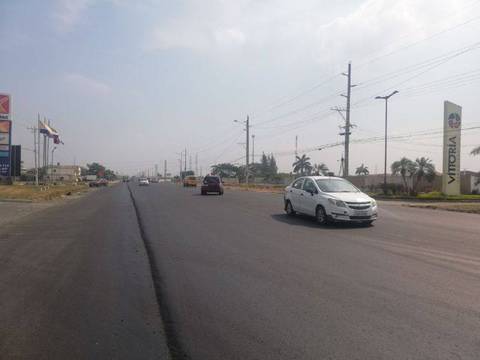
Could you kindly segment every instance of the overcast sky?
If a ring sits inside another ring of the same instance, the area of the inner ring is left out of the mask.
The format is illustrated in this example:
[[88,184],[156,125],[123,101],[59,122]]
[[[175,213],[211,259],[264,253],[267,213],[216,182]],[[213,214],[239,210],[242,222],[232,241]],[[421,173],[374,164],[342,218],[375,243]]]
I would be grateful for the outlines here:
[[[65,164],[99,161],[116,170],[133,174],[167,160],[171,171],[178,171],[178,153],[186,147],[194,157],[196,152],[204,173],[213,162],[243,161],[245,135],[241,125],[233,122],[250,116],[255,142],[255,154],[275,153],[281,171],[291,171],[296,134],[300,150],[342,141],[338,133],[343,118],[329,108],[345,105],[346,78],[340,74],[352,60],[353,83],[351,120],[357,127],[352,130],[352,141],[382,136],[384,129],[384,103],[373,98],[395,89],[401,91],[389,102],[389,130],[391,135],[402,135],[427,130],[428,135],[391,140],[389,163],[402,157],[430,157],[440,171],[442,134],[443,100],[449,100],[463,106],[463,127],[480,126],[480,1],[464,0],[340,0],[336,1],[316,0],[192,0],[170,1],[77,0],[35,1],[1,1],[0,91],[10,93],[13,99],[14,142],[32,149],[33,137],[25,127],[34,125],[38,113],[51,120],[65,144],[56,151],[55,158]],[[383,171],[383,142],[351,144],[351,170],[363,163],[374,173]],[[462,152],[462,169],[480,170],[480,158],[468,154],[480,141],[479,128],[464,132]],[[308,153],[314,163],[323,162],[337,173],[343,148],[338,146]],[[27,165],[32,165],[32,156],[27,150],[24,154]]]

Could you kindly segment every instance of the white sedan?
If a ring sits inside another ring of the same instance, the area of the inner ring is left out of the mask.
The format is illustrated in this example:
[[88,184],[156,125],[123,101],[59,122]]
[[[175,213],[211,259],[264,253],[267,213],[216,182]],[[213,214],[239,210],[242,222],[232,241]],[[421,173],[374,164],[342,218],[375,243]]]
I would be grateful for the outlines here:
[[285,210],[288,215],[293,215],[297,212],[316,217],[318,223],[325,224],[331,221],[338,221],[357,222],[368,225],[377,219],[377,204],[375,200],[362,192],[352,184],[343,178],[319,176],[309,176],[296,179],[294,182],[285,188],[284,202]]
[[149,180],[146,178],[140,178],[139,181],[139,186],[148,186],[149,184]]

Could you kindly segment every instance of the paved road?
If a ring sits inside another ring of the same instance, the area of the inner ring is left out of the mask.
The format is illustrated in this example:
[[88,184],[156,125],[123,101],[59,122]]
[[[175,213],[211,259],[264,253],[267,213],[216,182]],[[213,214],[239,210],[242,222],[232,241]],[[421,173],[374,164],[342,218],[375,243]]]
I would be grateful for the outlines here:
[[[279,195],[230,191],[223,196],[200,197],[197,190],[179,188],[170,184],[153,184],[149,187],[130,186],[138,213],[133,210],[126,185],[122,184],[70,205],[69,212],[50,209],[44,212],[41,219],[31,219],[27,228],[15,225],[1,231],[0,252],[0,354],[23,356],[43,354],[45,358],[61,358],[68,349],[79,358],[163,358],[167,341],[174,358],[215,359],[479,359],[480,352],[480,217],[475,215],[406,208],[382,203],[380,219],[373,227],[338,226],[320,227],[306,217],[287,218],[282,211],[282,199]],[[57,224],[69,224],[68,230],[61,226],[51,228],[53,215]],[[154,303],[161,304],[161,321]],[[128,319],[128,326],[118,322],[122,317]],[[37,232],[41,234],[31,238],[33,229]]]
[[169,359],[163,328],[155,295],[148,259],[139,230],[130,195],[126,187],[116,187],[90,193],[85,197],[37,212],[0,227],[0,359]]

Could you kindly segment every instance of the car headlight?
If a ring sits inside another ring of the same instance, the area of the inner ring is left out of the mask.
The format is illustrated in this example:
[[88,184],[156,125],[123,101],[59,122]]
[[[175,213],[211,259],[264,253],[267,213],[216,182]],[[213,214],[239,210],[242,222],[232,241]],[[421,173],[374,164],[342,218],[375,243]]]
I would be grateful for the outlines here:
[[343,201],[329,198],[328,201],[333,205],[339,207],[346,207],[346,205]]
[[377,204],[376,200],[372,199],[371,201],[371,205],[372,207],[376,207],[377,205]]

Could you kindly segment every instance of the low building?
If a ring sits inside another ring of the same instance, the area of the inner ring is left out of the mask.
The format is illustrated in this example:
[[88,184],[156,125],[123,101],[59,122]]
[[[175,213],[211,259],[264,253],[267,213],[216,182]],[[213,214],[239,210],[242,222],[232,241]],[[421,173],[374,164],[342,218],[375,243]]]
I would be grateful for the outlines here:
[[56,165],[50,166],[47,170],[47,180],[53,181],[66,182],[78,182],[81,177],[81,167],[73,165]]
[[478,173],[470,171],[461,171],[461,190],[462,194],[480,194],[480,173]]

